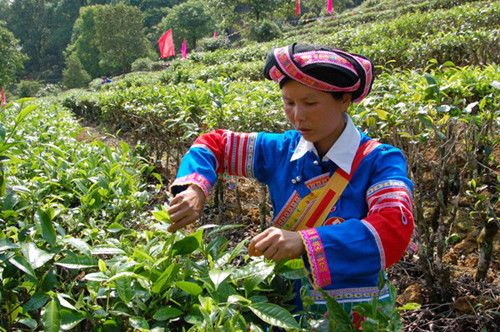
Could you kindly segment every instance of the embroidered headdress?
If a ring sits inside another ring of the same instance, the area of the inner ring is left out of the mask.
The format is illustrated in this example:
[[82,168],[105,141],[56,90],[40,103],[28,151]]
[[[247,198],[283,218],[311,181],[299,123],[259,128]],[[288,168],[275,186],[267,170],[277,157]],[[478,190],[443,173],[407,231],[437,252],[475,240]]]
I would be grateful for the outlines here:
[[344,51],[327,47],[319,47],[294,43],[289,46],[272,49],[267,57],[264,72],[265,77],[280,83],[280,87],[288,79],[292,79],[312,88],[327,92],[344,92],[351,93],[354,102],[359,102],[367,96],[371,89],[374,80],[373,71],[373,65],[370,60],[360,55],[348,53]]

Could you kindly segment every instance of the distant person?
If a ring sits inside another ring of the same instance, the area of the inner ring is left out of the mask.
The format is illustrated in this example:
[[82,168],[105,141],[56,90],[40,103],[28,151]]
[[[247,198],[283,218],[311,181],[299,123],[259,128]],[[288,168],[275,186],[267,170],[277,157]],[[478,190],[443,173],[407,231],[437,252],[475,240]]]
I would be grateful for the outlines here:
[[[228,130],[218,130],[199,136],[183,158],[171,189],[175,196],[169,208],[172,223],[169,230],[173,232],[197,220],[201,215],[206,198],[220,173],[254,178],[268,186],[274,212],[273,225],[251,239],[248,249],[250,255],[262,256],[277,261],[289,258],[302,258],[310,274],[309,283],[310,295],[314,298],[318,312],[326,311],[325,302],[318,288],[323,289],[349,310],[356,304],[369,301],[380,292],[377,287],[379,273],[400,259],[408,246],[414,228],[412,210],[412,183],[408,178],[405,158],[399,149],[373,140],[356,127],[347,113],[350,103],[362,101],[369,93],[374,80],[373,66],[368,58],[333,48],[295,44],[273,49],[268,55],[264,70],[265,77],[280,83],[285,114],[295,129],[281,133],[239,133]],[[386,286],[380,294],[380,301],[388,300],[390,295]]]
[[103,76],[101,80],[101,85],[104,84],[110,83],[113,81],[107,76]]

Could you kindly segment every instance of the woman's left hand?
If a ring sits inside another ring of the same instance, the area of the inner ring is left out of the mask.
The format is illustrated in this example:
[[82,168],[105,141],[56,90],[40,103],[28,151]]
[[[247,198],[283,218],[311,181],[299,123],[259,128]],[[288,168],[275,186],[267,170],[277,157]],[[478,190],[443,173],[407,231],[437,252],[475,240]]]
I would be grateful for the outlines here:
[[287,258],[291,259],[300,257],[305,252],[305,248],[301,237],[298,232],[285,230],[274,227],[270,227],[261,233],[255,236],[249,243],[248,251],[250,256],[260,256],[262,255],[267,258],[277,261]]

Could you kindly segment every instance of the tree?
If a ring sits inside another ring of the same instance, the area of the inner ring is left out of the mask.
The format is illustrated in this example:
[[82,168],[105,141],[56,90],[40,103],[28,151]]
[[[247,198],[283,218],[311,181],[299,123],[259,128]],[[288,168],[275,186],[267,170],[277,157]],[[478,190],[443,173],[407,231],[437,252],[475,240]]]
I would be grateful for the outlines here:
[[137,59],[148,55],[148,44],[144,34],[143,19],[141,11],[135,7],[122,4],[116,5],[104,5],[98,12],[96,19],[96,42],[99,52],[99,65],[105,72],[122,73],[130,70],[132,63]]
[[83,7],[73,29],[73,42],[68,46],[67,51],[68,56],[74,53],[91,77],[96,77],[113,73],[122,73],[130,70],[132,64],[136,59],[149,55],[150,48],[143,31],[143,25],[142,14],[138,8],[122,4],[115,5],[99,5]]
[[5,11],[2,15],[6,18],[8,27],[20,41],[23,51],[30,57],[26,64],[26,71],[31,78],[42,79],[50,81],[56,81],[61,77],[63,58],[63,52],[70,39],[74,21],[78,15],[80,7],[86,1],[78,0],[58,0],[54,1],[38,0],[14,0],[3,3],[1,9]]
[[151,32],[151,28],[158,24],[167,13],[169,9],[178,4],[184,1],[181,0],[128,0],[128,4],[138,7],[142,12],[144,16],[144,24],[148,32]]
[[0,88],[14,82],[18,74],[22,71],[24,62],[27,58],[19,49],[18,41],[17,41],[12,32],[7,29],[4,22],[0,21]]
[[101,72],[99,66],[99,50],[97,45],[95,16],[96,18],[100,6],[90,6],[81,8],[79,17],[75,22],[73,30],[72,44],[68,45],[67,53],[71,54],[75,53],[84,68],[91,77],[97,77],[101,75]]
[[206,3],[200,0],[188,0],[188,1],[173,7],[158,26],[158,36],[165,31],[171,28],[173,29],[174,43],[180,48],[181,43],[183,38],[186,38],[188,48],[195,48],[197,40],[207,36],[214,30],[215,26],[213,21],[209,14]]
[[62,73],[64,61],[64,52],[71,39],[73,25],[79,14],[80,9],[84,1],[80,0],[60,0],[58,1],[48,1],[46,7],[47,13],[45,26],[48,30],[48,35],[46,40],[42,47],[42,55],[43,59],[40,71],[40,77],[49,81],[56,81],[60,80]]
[[9,19],[7,23],[9,28],[20,41],[23,51],[30,57],[25,66],[27,72],[37,73],[33,77],[37,78],[42,62],[42,45],[46,39],[47,35],[47,30],[44,26],[45,16],[45,1],[25,0],[14,0],[10,6],[10,10]]
[[286,0],[237,0],[237,12],[249,12],[254,19],[259,22],[263,19],[272,17],[274,12],[278,10],[281,7],[290,6],[290,1]]
[[90,76],[85,70],[78,57],[75,53],[69,55],[66,61],[66,67],[63,72],[63,85],[68,88],[78,88],[86,86],[91,80]]

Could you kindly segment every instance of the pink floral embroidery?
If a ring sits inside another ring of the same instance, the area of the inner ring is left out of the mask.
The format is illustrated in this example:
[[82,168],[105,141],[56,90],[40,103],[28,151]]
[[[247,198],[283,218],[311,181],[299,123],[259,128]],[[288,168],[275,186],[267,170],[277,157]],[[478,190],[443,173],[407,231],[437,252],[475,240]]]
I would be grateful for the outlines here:
[[294,54],[294,59],[303,67],[311,64],[320,62],[321,63],[330,63],[345,68],[350,71],[357,75],[357,73],[354,67],[347,59],[332,52],[324,51],[310,51],[308,52],[298,53]]
[[275,57],[280,67],[288,76],[301,83],[308,86],[320,90],[327,91],[351,92],[358,89],[360,84],[359,80],[354,86],[348,87],[340,87],[330,84],[326,83],[304,73],[295,65],[291,59],[289,54],[288,47],[284,47],[275,49]]
[[302,238],[307,254],[311,268],[314,284],[316,287],[321,288],[328,286],[332,283],[331,276],[323,245],[320,237],[316,228],[311,228],[299,232]]
[[282,48],[278,48],[274,50],[275,57],[280,67],[288,76],[301,83],[310,87],[323,91],[329,91],[350,92],[355,91],[359,88],[360,84],[359,80],[354,86],[348,87],[341,87],[326,83],[304,73],[295,65],[290,56],[289,51],[287,46]]
[[270,69],[269,74],[270,76],[274,81],[279,82],[286,76],[282,74],[276,66],[274,66]]
[[193,173],[183,177],[177,178],[171,186],[171,187],[176,186],[181,186],[185,185],[194,184],[200,187],[204,192],[207,197],[209,194],[209,192],[212,187],[210,183],[205,177],[200,174],[196,173]]

